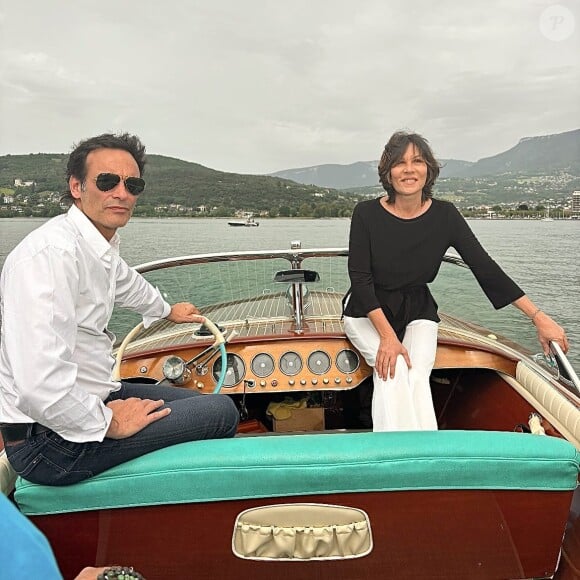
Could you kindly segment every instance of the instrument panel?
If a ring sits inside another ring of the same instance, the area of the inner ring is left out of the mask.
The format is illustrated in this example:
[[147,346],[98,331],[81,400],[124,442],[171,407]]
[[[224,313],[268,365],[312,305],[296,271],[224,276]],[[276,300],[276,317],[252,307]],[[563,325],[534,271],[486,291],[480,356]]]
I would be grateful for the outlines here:
[[[307,390],[337,390],[355,388],[373,372],[345,337],[302,338],[262,340],[254,342],[232,342],[227,345],[227,369],[221,392],[231,394],[247,392],[287,392]],[[123,361],[121,371],[123,377],[144,378],[160,380],[164,378],[163,367],[169,357],[178,356],[187,362],[200,352],[201,347],[185,345],[169,352],[153,353],[149,356],[132,355]],[[191,368],[186,380],[179,382],[180,386],[195,389],[205,393],[212,393],[220,376],[222,363],[218,354],[205,365]]]

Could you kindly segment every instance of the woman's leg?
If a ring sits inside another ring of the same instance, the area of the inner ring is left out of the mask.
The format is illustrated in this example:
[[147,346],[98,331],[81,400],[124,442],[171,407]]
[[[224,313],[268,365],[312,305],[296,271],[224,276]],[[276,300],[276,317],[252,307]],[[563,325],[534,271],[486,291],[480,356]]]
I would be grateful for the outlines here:
[[[409,376],[409,370],[403,357],[399,356],[396,363],[395,377],[383,380],[373,371],[374,388],[372,405],[373,431],[391,431],[416,430],[420,428],[414,407],[414,403]],[[353,318],[344,316],[345,332],[352,343],[359,351],[369,366],[374,368],[376,356],[379,346],[380,338],[372,322],[367,318]]]
[[419,430],[437,430],[438,426],[434,409],[430,384],[430,375],[435,362],[438,324],[428,320],[416,320],[407,325],[402,344],[407,348],[412,365],[408,372],[408,378],[417,422]]

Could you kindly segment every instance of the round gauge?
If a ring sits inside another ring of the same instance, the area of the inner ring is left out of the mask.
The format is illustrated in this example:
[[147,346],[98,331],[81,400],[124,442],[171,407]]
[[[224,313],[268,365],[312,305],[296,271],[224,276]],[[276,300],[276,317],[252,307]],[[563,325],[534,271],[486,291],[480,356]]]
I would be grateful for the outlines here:
[[311,353],[308,358],[308,367],[312,373],[319,375],[325,374],[330,369],[331,365],[331,361],[330,357],[326,352],[318,350]]
[[181,358],[177,356],[169,356],[163,364],[162,369],[163,374],[165,378],[169,380],[174,382],[180,380],[186,371],[186,365],[185,361]]
[[292,376],[297,374],[301,371],[302,367],[302,360],[299,354],[292,351],[288,351],[281,356],[279,364],[280,369],[284,374],[288,376]]
[[251,367],[252,371],[256,376],[261,377],[266,377],[273,373],[274,367],[274,361],[273,357],[266,353],[260,353],[254,357],[251,363]]
[[[227,365],[225,378],[223,383],[223,387],[232,387],[240,383],[243,379],[245,375],[245,365],[242,359],[237,355],[229,353],[227,355]],[[221,358],[214,363],[212,371],[213,378],[217,382],[219,379],[222,368],[222,363]]]
[[341,372],[346,373],[351,373],[357,370],[360,362],[358,354],[352,350],[348,349],[344,349],[337,354],[336,361],[336,365]]

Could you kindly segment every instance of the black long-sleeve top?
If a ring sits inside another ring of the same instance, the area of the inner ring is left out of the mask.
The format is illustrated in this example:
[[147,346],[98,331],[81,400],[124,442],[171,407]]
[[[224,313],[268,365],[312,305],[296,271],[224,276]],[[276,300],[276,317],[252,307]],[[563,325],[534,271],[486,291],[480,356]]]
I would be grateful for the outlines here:
[[352,287],[347,296],[344,314],[353,317],[364,317],[371,311],[380,307],[398,335],[402,334],[407,324],[413,320],[424,319],[439,322],[436,303],[427,286],[436,277],[446,251],[452,246],[470,267],[483,291],[496,309],[500,309],[524,295],[523,291],[498,265],[485,251],[459,212],[452,203],[434,199],[429,209],[417,218],[401,219],[384,210],[379,198],[359,203],[354,210],[351,222],[348,267]]

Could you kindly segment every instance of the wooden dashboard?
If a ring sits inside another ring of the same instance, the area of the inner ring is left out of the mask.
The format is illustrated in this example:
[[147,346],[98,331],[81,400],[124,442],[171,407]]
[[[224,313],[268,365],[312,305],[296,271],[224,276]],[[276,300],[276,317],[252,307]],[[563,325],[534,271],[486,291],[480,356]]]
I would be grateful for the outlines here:
[[[284,392],[326,390],[348,390],[357,386],[372,374],[372,370],[348,340],[342,335],[307,336],[263,337],[230,342],[227,346],[228,359],[225,379],[221,393],[238,394],[245,392]],[[487,368],[515,376],[516,361],[486,349],[450,341],[439,341],[434,369],[453,368]],[[128,355],[121,364],[121,377],[138,380],[140,378],[157,381],[164,378],[163,366],[170,357],[178,356],[184,361],[189,361],[201,352],[208,344],[191,344]],[[203,365],[192,368],[178,385],[205,393],[212,393],[220,375],[221,357],[217,354]]]
[[[310,390],[338,390],[355,388],[373,372],[346,338],[338,336],[289,339],[272,338],[256,341],[232,342],[227,345],[228,360],[225,380],[221,392],[228,394],[248,392],[288,392]],[[187,362],[203,350],[197,346],[185,346],[166,352],[145,353],[126,357],[121,366],[121,377],[126,378],[145,378],[159,380],[164,377],[163,366],[169,356],[178,356]],[[220,375],[221,361],[219,354],[204,366],[191,368],[191,374],[179,385],[206,393],[212,393]]]

